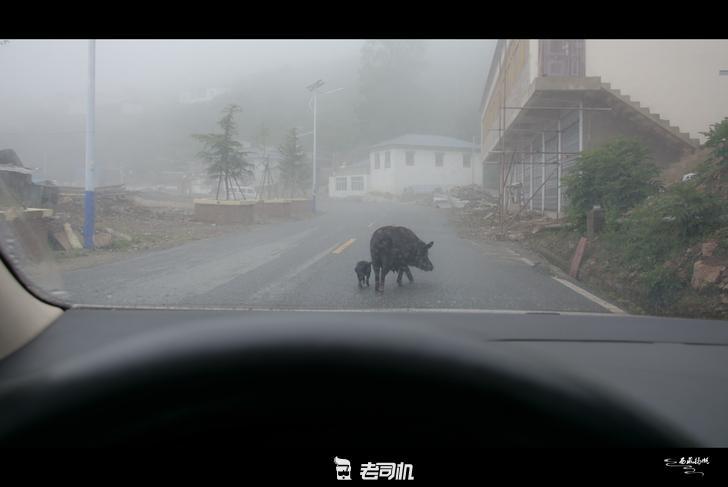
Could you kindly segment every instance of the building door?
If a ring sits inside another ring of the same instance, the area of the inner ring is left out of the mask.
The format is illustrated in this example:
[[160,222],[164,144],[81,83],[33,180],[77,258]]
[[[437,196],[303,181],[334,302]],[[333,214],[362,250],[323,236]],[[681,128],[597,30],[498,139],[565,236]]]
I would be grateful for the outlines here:
[[574,40],[541,40],[539,43],[539,72],[540,76],[568,76],[581,77],[585,76],[584,45],[584,39],[578,39]]

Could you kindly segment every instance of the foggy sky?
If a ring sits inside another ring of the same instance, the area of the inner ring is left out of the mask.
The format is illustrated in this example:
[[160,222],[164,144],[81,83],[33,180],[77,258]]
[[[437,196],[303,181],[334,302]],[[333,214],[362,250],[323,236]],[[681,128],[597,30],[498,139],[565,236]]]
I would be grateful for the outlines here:
[[[324,57],[331,59],[357,55],[363,41],[355,40],[333,41],[304,40],[300,41],[274,40],[97,40],[96,45],[97,90],[101,94],[115,95],[124,94],[145,94],[194,88],[201,85],[220,84],[240,77],[280,66],[303,66]],[[86,92],[88,45],[87,40],[11,40],[0,51],[0,63],[3,73],[10,75],[0,77],[0,100],[35,97],[84,97]]]
[[[97,40],[96,45],[96,85],[98,134],[97,157],[114,159],[114,148],[102,139],[104,128],[113,122],[103,115],[104,102],[123,101],[145,105],[144,119],[153,120],[155,115],[164,116],[164,106],[176,106],[183,91],[199,95],[205,88],[220,88],[239,93],[246,79],[272,77],[281,72],[296,73],[296,86],[288,86],[279,98],[289,100],[290,111],[305,109],[309,96],[304,86],[320,78],[329,81],[329,87],[334,88],[349,82],[341,96],[321,105],[323,115],[357,94],[351,78],[342,79],[342,73],[356,74],[363,40]],[[88,77],[88,42],[84,40],[11,40],[0,48],[0,148],[14,148],[28,165],[46,165],[52,177],[60,177],[55,167],[66,175],[73,166],[74,178],[82,171],[84,114]],[[428,83],[442,98],[440,102],[477,109],[496,41],[487,40],[427,40]],[[295,121],[295,125],[306,128],[310,118],[307,114],[304,119]],[[74,131],[70,138],[56,132],[65,130]],[[210,112],[209,128],[218,114]],[[116,144],[129,145],[135,142],[114,140]],[[54,133],[56,138],[45,137],[46,133]],[[178,137],[190,139],[187,132]]]
[[[296,67],[348,58],[358,58],[363,40],[97,40],[96,45],[97,93],[110,95],[155,93],[159,91],[180,90],[225,83],[247,75],[284,66]],[[4,74],[0,79],[0,101],[34,98],[58,97],[84,97],[86,92],[87,68],[87,40],[11,40],[8,44],[0,47],[0,68]],[[495,41],[429,41],[428,46],[434,55],[448,51],[455,52],[474,47],[484,50],[483,56],[491,57]],[[452,56],[443,56],[444,61],[457,62]]]

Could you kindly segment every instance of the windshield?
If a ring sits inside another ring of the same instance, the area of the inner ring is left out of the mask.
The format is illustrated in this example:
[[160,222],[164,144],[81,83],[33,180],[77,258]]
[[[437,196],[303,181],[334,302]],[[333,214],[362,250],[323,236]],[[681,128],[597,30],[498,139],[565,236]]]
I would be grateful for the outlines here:
[[376,310],[419,309],[531,312],[628,313],[725,319],[728,311],[728,41],[722,40],[206,40],[164,41],[8,40],[0,42],[0,104],[0,244],[5,260],[39,293],[76,305]]

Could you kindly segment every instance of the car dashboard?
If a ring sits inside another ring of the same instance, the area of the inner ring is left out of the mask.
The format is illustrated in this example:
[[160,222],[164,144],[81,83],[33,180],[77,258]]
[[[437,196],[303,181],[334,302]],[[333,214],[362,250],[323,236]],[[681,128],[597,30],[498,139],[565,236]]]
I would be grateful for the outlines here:
[[[262,410],[276,411],[272,422],[281,425],[293,408],[318,414],[278,432],[268,429],[264,437],[274,445],[291,444],[293,438],[328,438],[315,423],[325,414],[339,414],[351,421],[359,414],[371,420],[413,421],[404,430],[410,439],[418,438],[429,425],[455,445],[469,432],[492,431],[492,447],[504,439],[514,439],[514,446],[558,446],[559,427],[575,432],[571,442],[600,446],[596,436],[585,439],[578,434],[581,427],[608,429],[610,420],[584,416],[584,422],[545,428],[546,423],[564,422],[590,408],[606,419],[611,408],[625,413],[625,431],[632,415],[650,422],[651,431],[665,431],[670,446],[728,447],[728,327],[717,321],[611,315],[423,310],[376,311],[314,310],[193,310],[72,308],[26,346],[0,362],[0,442],[21,441],[28,430],[32,442],[64,443],[74,421],[68,413],[88,406],[82,401],[111,384],[130,386],[95,397],[137,412],[135,417],[115,439],[143,423],[146,401],[139,398],[155,387],[164,395],[188,402],[197,393],[195,406],[209,417],[243,425]],[[259,407],[242,419],[213,409],[223,403]],[[478,391],[452,388],[460,375],[474,383],[499,368]],[[497,433],[489,416],[517,411],[509,429]],[[155,415],[177,406],[149,393],[148,405],[156,404]],[[519,443],[513,425],[539,430],[539,435]],[[430,391],[440,399],[428,395],[428,384],[408,390],[407,386],[423,379],[438,378]],[[256,382],[251,377],[276,358],[276,369]],[[38,436],[53,420],[59,428],[56,437]],[[201,432],[173,422],[164,431],[185,429],[193,437]],[[316,375],[296,376],[296,372],[314,363]],[[494,404],[493,411],[483,411],[480,425],[477,403]],[[511,402],[495,405],[505,391],[514,396]],[[396,382],[388,382],[389,370],[402,370]],[[351,436],[353,446],[373,439]],[[535,400],[547,405],[539,410],[528,409]],[[439,373],[450,366],[458,372],[445,377]],[[137,398],[128,408],[123,391]],[[431,421],[438,409],[442,414],[436,425]],[[478,394],[489,388],[496,392],[487,397]],[[282,396],[266,403],[270,394]],[[356,365],[346,357],[357,357]],[[210,401],[200,401],[208,393]]]

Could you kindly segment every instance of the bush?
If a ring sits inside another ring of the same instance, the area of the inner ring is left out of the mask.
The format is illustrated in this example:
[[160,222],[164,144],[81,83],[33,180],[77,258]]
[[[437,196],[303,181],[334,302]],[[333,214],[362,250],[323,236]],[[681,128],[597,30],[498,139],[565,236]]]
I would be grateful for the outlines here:
[[622,248],[621,253],[624,257],[624,263],[639,270],[649,270],[665,262],[678,250],[686,247],[721,225],[724,205],[720,200],[698,190],[696,183],[679,183],[662,192],[647,199],[644,203],[627,214],[622,222],[608,234],[608,238]]
[[721,165],[724,166],[728,165],[728,117],[725,117],[721,122],[711,125],[710,131],[701,133],[707,137],[705,146],[713,148],[713,159]]
[[648,311],[657,314],[670,310],[675,301],[683,290],[688,284],[678,276],[677,269],[666,268],[663,266],[659,266],[642,275],[642,281],[647,291]]
[[721,122],[712,125],[710,131],[702,133],[708,137],[705,146],[711,149],[709,156],[697,169],[697,175],[694,179],[708,191],[713,193],[717,196],[728,200],[728,117]]
[[618,138],[596,149],[582,153],[569,173],[564,178],[565,194],[569,201],[569,217],[576,224],[583,228],[587,211],[598,205],[604,208],[608,222],[613,221],[628,210],[659,190],[659,186],[655,179],[659,172],[657,167],[649,161],[648,151],[638,140]]

